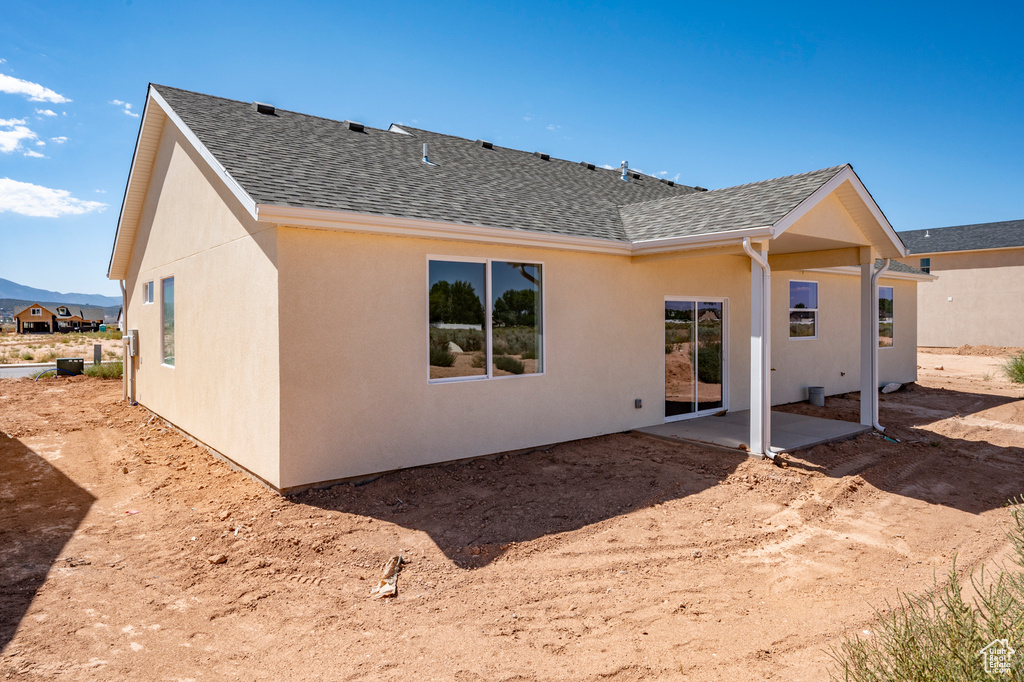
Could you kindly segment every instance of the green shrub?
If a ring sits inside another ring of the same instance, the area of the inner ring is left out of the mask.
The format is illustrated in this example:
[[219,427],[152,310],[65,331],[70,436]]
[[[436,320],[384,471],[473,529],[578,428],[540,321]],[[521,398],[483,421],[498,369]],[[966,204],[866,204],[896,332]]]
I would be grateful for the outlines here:
[[444,348],[431,345],[430,348],[430,365],[442,367],[451,367],[454,363],[456,358],[455,355],[449,352]]
[[51,362],[57,359],[60,355],[54,350],[49,350],[44,353],[36,358],[37,362]]
[[535,327],[496,327],[492,329],[493,343],[493,351],[495,355],[519,355],[523,357],[530,357],[535,359],[537,355],[538,335]]
[[83,373],[88,376],[108,379],[121,378],[123,373],[123,363],[119,361],[114,363],[86,366]]
[[[1024,641],[1024,557],[1024,510],[1017,504],[1012,510],[1014,526],[1008,534],[1015,550],[1015,567],[987,575],[983,569],[970,577],[970,588],[965,598],[953,565],[946,583],[923,595],[901,594],[895,608],[877,613],[871,637],[863,639],[857,634],[847,638],[830,652],[839,669],[831,674],[833,680],[859,682],[891,680],[981,681],[995,678],[984,670],[981,650],[996,640],[1007,639],[1011,647],[1018,648]],[[996,679],[1022,679],[1024,668],[1021,656],[1011,658],[1013,666],[1009,676],[997,675]]]
[[34,360],[34,356],[32,352],[28,350],[24,350],[20,355],[20,359],[30,362]]
[[723,379],[722,366],[722,347],[720,343],[708,343],[710,344],[700,346],[698,350],[698,359],[697,372],[699,381],[709,384],[714,384],[721,383]]
[[484,354],[477,353],[473,355],[472,360],[472,366],[475,368],[484,368],[486,364],[486,360]]
[[522,374],[525,370],[524,364],[520,361],[512,357],[505,355],[497,355],[492,359],[496,368],[515,374]]
[[1011,381],[1017,383],[1024,383],[1024,352],[1021,352],[1007,361],[1003,366],[1004,371]]

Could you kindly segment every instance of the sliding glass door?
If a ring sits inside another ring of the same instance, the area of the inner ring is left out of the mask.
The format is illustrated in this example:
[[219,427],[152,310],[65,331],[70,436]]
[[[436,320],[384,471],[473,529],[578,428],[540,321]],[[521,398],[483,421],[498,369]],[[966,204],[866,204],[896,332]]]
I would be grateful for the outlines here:
[[726,343],[726,300],[678,299],[665,300],[665,414],[668,421],[694,415],[714,413],[727,408]]

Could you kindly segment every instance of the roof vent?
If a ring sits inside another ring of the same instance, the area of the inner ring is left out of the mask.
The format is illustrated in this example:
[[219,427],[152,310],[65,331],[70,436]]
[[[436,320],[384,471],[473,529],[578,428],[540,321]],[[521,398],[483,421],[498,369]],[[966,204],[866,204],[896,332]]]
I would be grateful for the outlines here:
[[493,149],[493,145],[491,142],[479,139],[475,143],[476,145],[485,149]]
[[671,180],[665,179],[660,179],[660,182],[667,185],[671,187],[675,185],[675,182]]
[[693,190],[694,189],[700,192],[707,192],[708,190],[709,189],[698,186],[694,186]]
[[269,104],[257,102],[253,101],[252,106],[253,110],[261,114],[272,115],[276,115],[276,110],[274,106]]
[[640,179],[640,174],[638,173],[632,173],[630,174],[633,179]]
[[926,234],[923,236],[926,238],[930,238],[930,234],[929,230],[926,229]]
[[629,182],[628,161],[623,160],[621,164],[621,179],[624,181]]
[[364,125],[355,121],[345,120],[342,125],[355,132],[364,132]]
[[423,150],[422,163],[432,166],[438,166],[439,164],[434,163],[429,160],[429,154],[428,143],[423,143]]
[[550,158],[549,154],[536,151],[532,153],[534,156],[546,161],[550,159]]
[[578,164],[590,170],[594,170],[595,168],[595,164],[583,161],[582,161]]

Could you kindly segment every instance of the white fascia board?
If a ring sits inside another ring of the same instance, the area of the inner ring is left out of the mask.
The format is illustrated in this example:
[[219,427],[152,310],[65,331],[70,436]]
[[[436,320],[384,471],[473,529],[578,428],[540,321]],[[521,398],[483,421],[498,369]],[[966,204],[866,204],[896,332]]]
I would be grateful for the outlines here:
[[[938,279],[938,276],[925,273],[908,273],[888,270],[881,275],[880,279],[891,279],[921,281],[933,281]],[[838,266],[829,268],[813,268],[805,270],[807,272],[817,272],[829,274],[837,274],[855,276],[859,277],[861,274],[861,270],[859,266]]]
[[632,243],[632,255],[645,255],[673,251],[709,248],[728,245],[741,245],[744,238],[748,237],[752,239],[764,238],[769,239],[773,236],[771,226],[764,226],[707,234],[637,241]]
[[907,258],[926,258],[935,256],[976,253],[985,253],[1001,251],[1005,251],[1019,249],[1024,249],[1024,245],[1016,246],[998,247],[977,249],[952,250],[928,252],[918,252],[908,253]]
[[632,255],[630,243],[608,239],[573,236],[418,219],[375,215],[325,209],[315,209],[261,204],[256,207],[258,221],[286,226],[434,239],[481,242],[619,255]]
[[188,127],[155,89],[151,87],[150,96],[161,108],[170,120],[206,162],[209,166],[253,218],[257,218],[256,202],[227,171],[223,166]]
[[[128,177],[125,188],[118,220],[107,273],[108,279],[123,279],[122,273],[115,273],[120,276],[114,276],[113,269],[114,258],[117,253],[119,242],[123,235],[123,220],[129,192],[138,170],[137,166],[141,137],[150,119],[150,103],[153,90],[152,85],[148,85],[147,97],[139,127],[136,144],[134,149]],[[134,237],[134,228],[131,233]]]
[[851,166],[848,164],[829,180],[811,194],[795,208],[773,225],[773,236],[778,237],[827,196],[837,189],[844,181],[850,181],[851,185],[902,257],[907,257],[907,249],[897,234]]

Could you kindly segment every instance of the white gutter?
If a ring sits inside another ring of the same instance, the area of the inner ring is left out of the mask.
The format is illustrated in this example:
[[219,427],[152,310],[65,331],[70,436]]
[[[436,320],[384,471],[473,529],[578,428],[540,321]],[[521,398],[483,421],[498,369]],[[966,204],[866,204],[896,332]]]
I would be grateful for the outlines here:
[[[761,413],[760,417],[762,422],[760,450],[765,456],[774,460],[775,454],[771,448],[771,371],[770,367],[771,349],[770,299],[771,287],[771,269],[766,259],[752,249],[749,237],[744,237],[742,244],[743,249],[750,259],[761,268],[762,283],[761,318],[761,365],[762,369],[761,384]],[[755,301],[751,301],[751,306],[755,305]]]
[[883,262],[881,266],[873,272],[871,279],[871,287],[875,303],[873,307],[875,316],[872,335],[873,343],[871,367],[871,374],[872,386],[875,392],[873,403],[873,427],[880,432],[884,432],[886,428],[879,424],[878,413],[878,396],[877,396],[879,380],[878,355],[879,336],[878,319],[878,280],[883,273],[888,270],[891,260],[887,258]]

